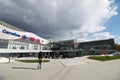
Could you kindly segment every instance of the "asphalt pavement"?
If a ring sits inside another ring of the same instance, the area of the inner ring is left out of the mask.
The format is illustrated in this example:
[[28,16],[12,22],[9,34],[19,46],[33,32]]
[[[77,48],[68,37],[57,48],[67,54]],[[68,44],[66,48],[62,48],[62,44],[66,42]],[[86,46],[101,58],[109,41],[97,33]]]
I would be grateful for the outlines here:
[[104,62],[93,60],[87,59],[87,57],[76,57],[76,58],[58,59],[50,59],[50,62],[44,63],[42,65],[42,69],[37,69],[37,67],[38,63],[28,63],[18,62],[4,63],[0,63],[0,80],[120,80],[120,59],[116,60],[108,61]]

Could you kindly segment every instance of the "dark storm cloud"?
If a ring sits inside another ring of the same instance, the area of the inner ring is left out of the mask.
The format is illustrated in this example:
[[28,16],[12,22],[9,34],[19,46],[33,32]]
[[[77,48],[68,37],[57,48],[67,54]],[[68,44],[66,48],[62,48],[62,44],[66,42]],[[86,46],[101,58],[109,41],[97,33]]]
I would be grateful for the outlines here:
[[[91,33],[94,32],[98,32],[103,30],[107,27],[103,27],[103,24],[99,24],[104,22],[104,19],[109,19],[107,18],[108,14],[110,16],[114,15],[115,9],[114,9],[110,15],[109,13],[112,9],[108,7],[110,7],[112,3],[108,0],[102,0],[104,1],[98,0],[92,0],[91,2],[88,0],[84,1],[86,0],[0,0],[0,20],[6,21],[6,22],[22,29],[28,31],[32,32],[42,37],[46,38],[50,38],[50,37],[58,39],[65,39],[80,38],[85,37],[85,39],[87,35],[83,36],[85,34]],[[94,5],[95,4],[97,5]]]
[[1,10],[0,14],[0,16],[1,14],[0,19],[9,23],[15,26],[25,30],[28,31],[33,32],[39,35],[46,37],[46,38],[50,36],[48,36],[44,34],[48,34],[49,28],[47,31],[46,27],[50,26],[48,25],[47,25],[46,21],[41,17],[39,13],[37,13],[33,6],[32,5],[32,4],[25,0],[19,1],[21,0],[3,0],[5,1],[0,1],[0,12]]

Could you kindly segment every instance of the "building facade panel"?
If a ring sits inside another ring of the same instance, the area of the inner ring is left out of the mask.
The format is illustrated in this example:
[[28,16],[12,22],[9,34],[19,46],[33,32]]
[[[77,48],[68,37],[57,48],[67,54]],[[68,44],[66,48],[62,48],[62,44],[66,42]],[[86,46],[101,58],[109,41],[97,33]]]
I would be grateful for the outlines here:
[[[7,50],[15,50],[19,52],[19,51],[23,51],[30,50],[28,51],[32,50],[30,51],[35,50],[40,50],[38,51],[43,50],[47,50],[48,48],[48,44],[50,43],[50,39],[45,39],[36,35],[36,34],[29,32],[27,32],[18,28],[12,26],[4,22],[1,22],[0,20],[0,50],[6,49]],[[42,48],[43,46],[44,48],[44,49]],[[1,54],[1,50],[0,52]]]
[[79,43],[79,44],[78,48],[81,49],[93,49],[91,48],[98,49],[114,49],[114,43],[115,45],[114,40],[115,39],[108,39],[104,40],[94,41]]

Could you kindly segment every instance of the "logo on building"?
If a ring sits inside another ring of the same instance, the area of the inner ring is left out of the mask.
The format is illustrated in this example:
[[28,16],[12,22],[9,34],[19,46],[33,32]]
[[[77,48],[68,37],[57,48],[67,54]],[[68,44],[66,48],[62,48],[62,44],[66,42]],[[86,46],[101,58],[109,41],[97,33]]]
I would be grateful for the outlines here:
[[22,39],[27,39],[27,36],[26,35],[22,35]]
[[5,29],[3,29],[2,32],[6,34],[15,36],[19,37],[22,36],[16,33],[17,32],[12,32],[8,31]]
[[40,43],[40,39],[37,39],[36,42],[39,43]]
[[31,37],[28,39],[33,42],[34,42],[35,38]]
[[[21,37],[23,39],[27,39],[28,37],[29,36],[24,35],[21,35],[15,32],[12,32],[5,29],[4,30],[3,28],[2,33],[9,35],[16,36],[17,37]],[[34,42],[34,40],[37,44],[38,43],[42,42],[43,44],[43,40],[41,41],[40,39],[36,39],[33,37],[29,37],[30,42],[31,41]]]

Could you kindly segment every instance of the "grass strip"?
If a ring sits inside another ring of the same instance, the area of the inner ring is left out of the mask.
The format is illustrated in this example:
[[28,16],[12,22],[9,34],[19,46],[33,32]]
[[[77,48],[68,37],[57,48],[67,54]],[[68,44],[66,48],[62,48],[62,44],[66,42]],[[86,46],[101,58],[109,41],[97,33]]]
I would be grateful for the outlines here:
[[[28,63],[38,63],[38,60],[16,60],[18,61]],[[50,62],[50,60],[44,60],[41,62]]]
[[113,60],[120,59],[120,56],[94,56],[90,57],[87,57],[90,59],[102,61],[106,61]]

